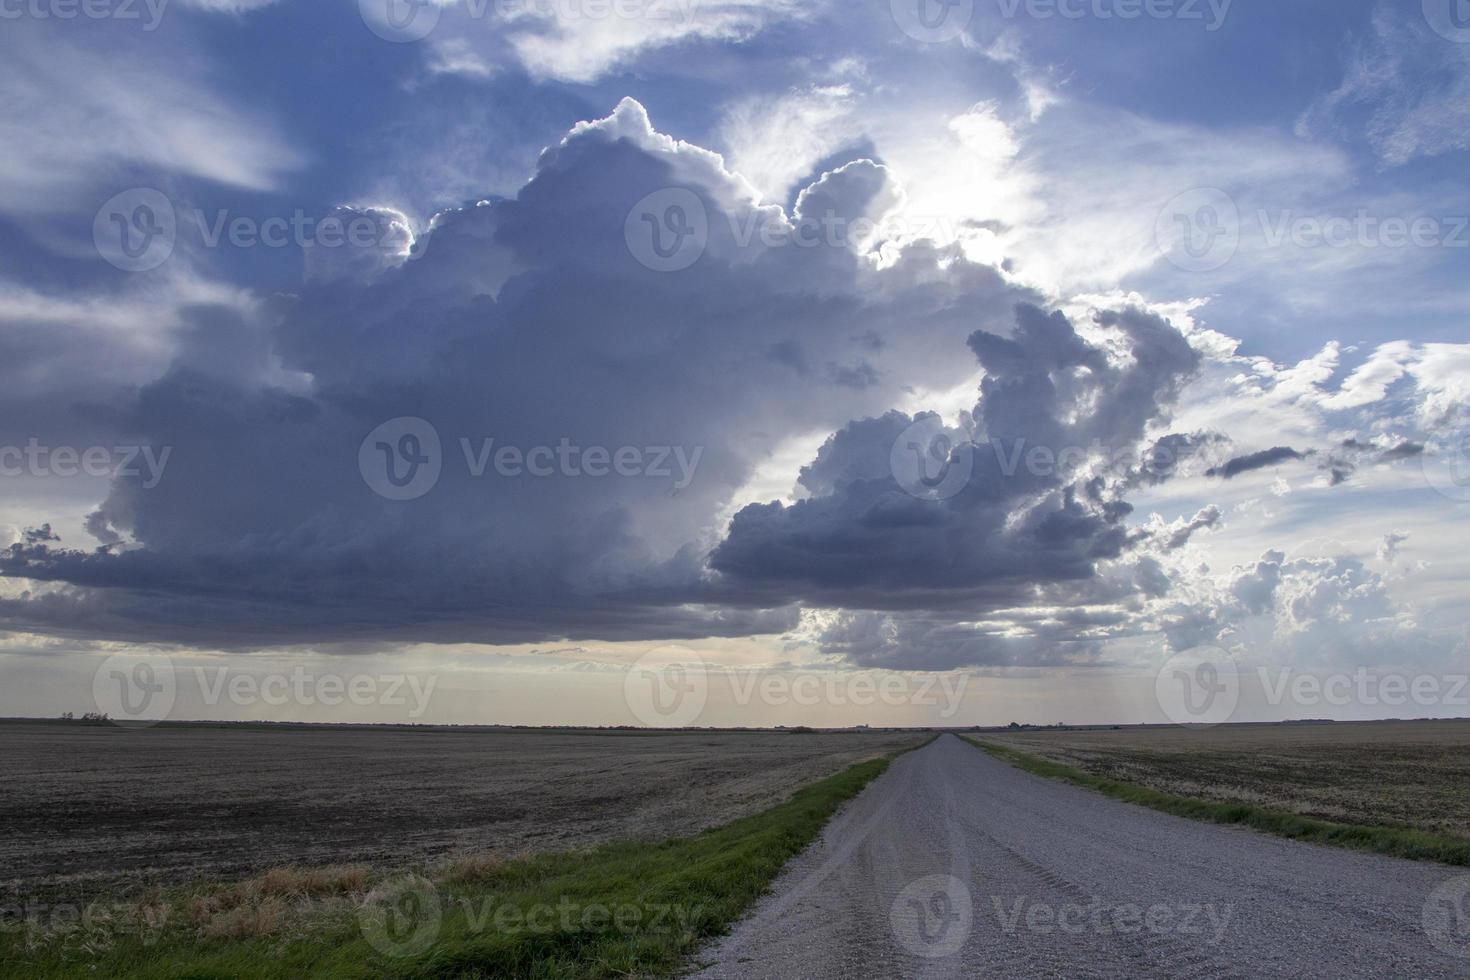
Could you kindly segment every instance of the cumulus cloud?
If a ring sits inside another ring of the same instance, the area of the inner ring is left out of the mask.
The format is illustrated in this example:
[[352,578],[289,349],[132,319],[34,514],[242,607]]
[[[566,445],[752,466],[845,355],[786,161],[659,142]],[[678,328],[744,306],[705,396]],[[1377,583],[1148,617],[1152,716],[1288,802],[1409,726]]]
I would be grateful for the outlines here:
[[[918,246],[882,267],[858,247],[798,242],[800,213],[761,205],[715,154],[654,132],[641,106],[626,100],[609,118],[581,125],[544,155],[536,175],[515,199],[441,214],[409,257],[399,248],[374,252],[366,268],[321,268],[297,292],[248,309],[205,306],[185,311],[166,370],[100,412],[111,426],[173,451],[166,476],[155,488],[122,476],[88,523],[104,544],[127,544],[102,554],[32,545],[9,552],[6,574],[63,585],[44,598],[6,602],[7,618],[135,638],[257,644],[367,635],[494,641],[562,636],[651,637],[780,632],[792,623],[791,595],[729,589],[703,563],[720,530],[716,515],[783,438],[885,410],[918,377],[958,383],[970,370],[959,357],[936,373],[928,362],[936,348],[960,351],[977,322],[1006,322],[1015,303],[1037,298],[1007,285],[997,271]],[[359,447],[377,425],[405,415],[426,419],[442,441],[442,476],[421,501],[391,501],[374,494],[359,470]],[[666,273],[643,265],[628,240],[628,215],[642,199],[672,187],[690,193],[708,218],[703,253],[688,269]],[[565,444],[637,451],[656,473],[634,477],[499,475],[484,454],[509,446],[522,452]],[[856,216],[890,193],[881,167],[856,163],[815,182],[803,205]],[[680,455],[699,462],[685,483],[669,472]]]
[[[962,484],[932,501],[902,485],[893,461],[928,420],[893,412],[849,424],[826,443],[801,479],[811,496],[793,504],[753,504],[735,516],[728,535],[711,554],[711,567],[742,587],[797,596],[818,604],[875,608],[964,603],[1012,604],[1038,583],[1090,578],[1096,561],[1119,556],[1128,538],[1120,522],[1131,509],[1105,481],[1088,479],[1092,447],[1136,448],[1150,424],[1160,419],[1199,359],[1179,332],[1162,319],[1134,310],[1101,314],[1091,326],[1112,344],[1093,343],[1081,336],[1065,316],[1022,304],[1008,336],[979,329],[968,341],[986,374],[972,416],[974,436],[954,443],[934,475],[964,470]],[[919,447],[921,466],[929,466],[932,439]],[[1067,460],[1071,447],[1073,463],[1037,465],[1038,459]],[[1028,448],[1045,450],[1044,456],[1027,456]]]
[[[0,293],[0,314],[51,321],[79,316],[107,344],[62,344],[39,328],[3,334],[17,355],[0,374],[34,396],[68,404],[73,431],[171,453],[157,484],[119,473],[99,505],[94,497],[76,519],[97,545],[25,535],[0,556],[0,571],[28,592],[0,597],[0,623],[56,634],[245,648],[308,643],[623,640],[789,634],[858,663],[916,666],[1093,665],[1121,637],[1164,635],[1172,643],[1258,628],[1321,638],[1353,620],[1412,634],[1384,585],[1348,558],[1290,560],[1276,551],[1218,583],[1198,566],[1228,510],[1202,500],[1142,526],[1132,522],[1134,499],[1191,483],[1228,441],[1267,446],[1261,419],[1350,460],[1381,462],[1387,467],[1431,443],[1418,431],[1392,429],[1388,400],[1412,388],[1408,419],[1426,418],[1435,398],[1449,409],[1460,378],[1457,345],[1408,346],[1387,352],[1333,405],[1336,350],[1287,368],[1239,356],[1228,340],[1134,301],[1052,311],[1001,269],[920,237],[894,246],[857,233],[833,239],[801,233],[874,219],[906,201],[894,170],[857,150],[811,177],[790,210],[767,202],[716,154],[657,132],[641,105],[624,100],[608,118],[582,123],[542,155],[532,179],[517,194],[436,215],[421,235],[384,207],[346,208],[374,231],[373,247],[336,253],[311,249],[305,281],[287,295],[242,295],[200,288],[159,316]],[[372,467],[432,458],[438,478],[416,499],[394,499]],[[773,500],[770,461],[794,445],[818,446],[793,479],[792,496]],[[677,270],[661,268],[652,230],[692,236],[698,254]],[[381,434],[385,422],[422,419],[439,448]],[[925,392],[965,391],[966,411],[926,412]],[[1195,397],[1217,405],[1216,418],[1179,418]],[[1231,476],[1267,465],[1249,455],[1222,464]],[[551,469],[539,477],[526,465],[533,450]],[[613,473],[613,459],[639,460],[630,473]]]

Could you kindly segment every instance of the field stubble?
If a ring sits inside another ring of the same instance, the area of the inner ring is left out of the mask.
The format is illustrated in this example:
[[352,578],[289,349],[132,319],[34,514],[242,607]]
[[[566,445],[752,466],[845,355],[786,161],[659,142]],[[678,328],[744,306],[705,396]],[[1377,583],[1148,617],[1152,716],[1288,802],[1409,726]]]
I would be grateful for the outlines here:
[[1470,721],[1457,721],[1234,725],[1203,729],[1164,727],[986,733],[982,739],[1096,775],[1169,793],[1227,803],[1245,803],[1341,823],[1409,828],[1470,841]]
[[581,848],[613,840],[658,840],[692,833],[767,809],[801,786],[915,743],[913,733],[690,732],[670,733],[214,726],[172,726],[133,731],[102,725],[0,722],[0,783],[0,895],[133,893],[148,885],[236,879],[281,866],[363,865],[390,868],[488,851],[504,857]]

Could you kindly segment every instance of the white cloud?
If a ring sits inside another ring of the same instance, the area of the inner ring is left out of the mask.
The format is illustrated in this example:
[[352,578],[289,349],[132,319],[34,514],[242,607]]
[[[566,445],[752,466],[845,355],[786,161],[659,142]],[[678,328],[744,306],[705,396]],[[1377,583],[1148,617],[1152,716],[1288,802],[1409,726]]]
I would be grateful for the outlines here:
[[158,35],[116,33],[106,45],[83,45],[38,21],[21,27],[9,20],[0,40],[0,86],[7,94],[0,106],[0,205],[14,213],[69,208],[92,199],[94,187],[112,187],[90,206],[131,185],[113,186],[123,170],[139,167],[257,190],[274,188],[283,174],[303,164],[305,158],[267,124],[211,87],[199,53]]

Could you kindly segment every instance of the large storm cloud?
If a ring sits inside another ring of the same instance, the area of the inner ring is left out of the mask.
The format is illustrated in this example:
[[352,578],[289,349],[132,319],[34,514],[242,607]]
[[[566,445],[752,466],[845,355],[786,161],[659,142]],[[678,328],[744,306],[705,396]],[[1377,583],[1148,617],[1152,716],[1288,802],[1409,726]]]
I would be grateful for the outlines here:
[[[171,366],[105,415],[115,430],[172,450],[166,475],[155,487],[121,477],[89,524],[105,544],[120,536],[128,543],[98,551],[49,542],[13,548],[3,567],[8,575],[68,586],[4,603],[11,625],[139,639],[224,644],[293,643],[361,636],[502,641],[558,636],[653,637],[772,632],[792,623],[791,596],[774,592],[732,604],[702,557],[722,532],[719,515],[782,440],[883,412],[913,383],[957,384],[975,368],[957,356],[935,372],[934,353],[963,347],[977,323],[1007,323],[1015,303],[1037,299],[993,270],[918,242],[881,260],[843,229],[894,194],[881,165],[859,161],[821,179],[804,201],[814,214],[755,206],[751,190],[710,153],[654,133],[641,107],[627,100],[606,120],[581,126],[544,155],[536,175],[516,198],[441,214],[407,259],[364,279],[374,262],[351,262],[341,277],[319,262],[301,291],[263,303],[257,316],[224,306],[193,307]],[[372,491],[359,468],[359,448],[379,425],[402,416],[424,419],[440,439],[442,474],[430,492],[415,500],[388,500]],[[698,261],[674,272],[649,267],[630,244],[627,218],[641,200],[673,189],[698,201],[708,229]],[[643,475],[500,475],[485,452],[563,445],[639,450]],[[791,234],[804,220],[838,232],[808,239]]]
[[[1192,521],[1130,523],[1131,497],[1171,482],[1179,465],[1230,441],[1203,426],[1173,427],[1173,407],[1219,337],[1192,333],[1142,305],[1123,301],[1064,316],[1004,270],[880,220],[905,198],[881,160],[840,160],[796,196],[792,212],[767,204],[715,154],[655,132],[641,106],[627,99],[608,118],[580,125],[548,151],[520,193],[442,213],[412,243],[401,215],[380,208],[356,214],[384,233],[358,252],[308,254],[307,279],[293,294],[225,299],[205,294],[179,308],[166,365],[140,359],[127,383],[65,400],[89,439],[135,440],[169,457],[166,472],[119,475],[85,523],[95,543],[24,533],[0,558],[0,572],[28,590],[0,599],[0,623],[42,633],[228,648],[358,641],[511,643],[560,638],[647,640],[801,632],[827,651],[857,663],[921,666],[1094,663],[1106,638],[1155,631],[1218,637],[1223,614],[1186,615],[1194,586],[1183,563],[1192,536],[1220,526],[1221,510],[1201,502]],[[769,492],[770,467],[795,445],[820,445],[784,500]],[[928,394],[967,389],[969,408],[941,417]]]

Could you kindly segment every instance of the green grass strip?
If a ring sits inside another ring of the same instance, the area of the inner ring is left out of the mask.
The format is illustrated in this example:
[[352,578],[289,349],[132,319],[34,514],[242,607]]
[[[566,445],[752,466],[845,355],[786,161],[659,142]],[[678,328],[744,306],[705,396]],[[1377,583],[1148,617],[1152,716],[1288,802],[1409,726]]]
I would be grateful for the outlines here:
[[1246,803],[1228,803],[1168,793],[1140,785],[1090,774],[1083,770],[991,742],[966,737],[966,741],[993,756],[1032,774],[1066,781],[1119,800],[1179,816],[1221,824],[1240,824],[1262,832],[1293,839],[1410,859],[1436,861],[1453,865],[1470,866],[1470,842],[1409,828],[1337,823]]
[[[706,940],[726,932],[765,891],[787,861],[810,844],[839,807],[886,770],[899,753],[859,764],[801,789],[775,807],[689,837],[655,843],[615,842],[585,851],[530,856],[493,867],[468,884],[420,881],[429,904],[441,910],[429,943],[407,943],[425,916],[385,917],[393,941],[405,940],[406,950],[370,943],[359,903],[342,899],[315,912],[293,906],[279,928],[237,938],[206,938],[185,911],[210,888],[177,889],[167,895],[165,925],[156,929],[73,930],[41,941],[13,915],[0,930],[0,976],[38,978],[97,976],[176,980],[223,980],[227,978],[560,978],[661,977],[674,975]],[[408,878],[387,878],[374,883],[381,888]]]

